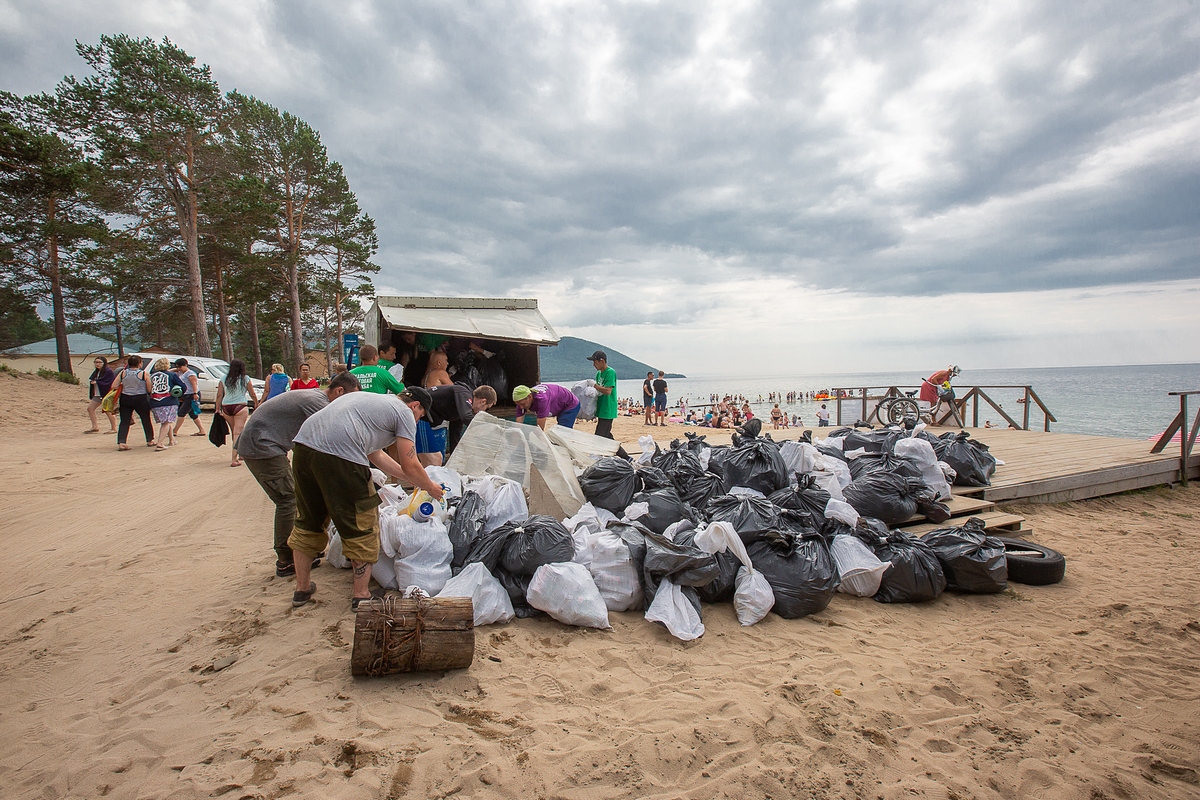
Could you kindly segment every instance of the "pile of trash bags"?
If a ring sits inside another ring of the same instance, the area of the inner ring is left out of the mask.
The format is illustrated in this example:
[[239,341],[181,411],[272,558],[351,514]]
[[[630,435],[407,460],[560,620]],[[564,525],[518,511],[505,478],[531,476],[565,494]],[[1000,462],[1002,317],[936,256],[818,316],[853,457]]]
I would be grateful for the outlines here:
[[[824,611],[837,592],[893,603],[930,601],[945,591],[984,593],[1004,591],[1007,581],[1004,543],[986,534],[982,520],[940,528],[919,537],[896,528],[919,513],[937,524],[949,519],[950,484],[961,480],[988,480],[997,463],[984,446],[958,433],[939,438],[915,431],[838,429],[820,444],[808,438],[781,443],[747,429],[728,445],[711,445],[694,433],[664,449],[649,439],[636,462],[623,458],[580,432],[547,446],[499,425],[488,434],[496,444],[520,444],[526,454],[503,474],[464,475],[449,467],[428,467],[430,477],[446,487],[446,498],[428,519],[411,514],[416,502],[373,471],[381,497],[381,551],[372,575],[387,588],[418,586],[432,596],[472,597],[478,626],[544,613],[567,625],[609,628],[609,612],[640,612],[684,641],[703,636],[705,604],[732,603],[741,625],[757,624],[771,613],[790,620]],[[573,463],[581,504],[566,519],[530,512],[522,479],[531,466],[560,456],[529,454],[548,447],[567,450],[559,464]],[[346,566],[335,534],[326,555],[333,566]],[[488,465],[506,465],[503,453],[492,453]]]

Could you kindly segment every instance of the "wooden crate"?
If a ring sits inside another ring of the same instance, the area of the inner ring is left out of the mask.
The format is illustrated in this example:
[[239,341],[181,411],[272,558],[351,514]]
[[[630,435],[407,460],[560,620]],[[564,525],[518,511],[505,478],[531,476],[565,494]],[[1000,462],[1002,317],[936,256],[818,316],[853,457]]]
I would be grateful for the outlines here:
[[473,604],[471,598],[440,598],[404,599],[398,594],[390,594],[384,598],[360,605],[356,617],[351,663],[352,674],[356,676],[372,676],[407,672],[469,668],[474,656]]

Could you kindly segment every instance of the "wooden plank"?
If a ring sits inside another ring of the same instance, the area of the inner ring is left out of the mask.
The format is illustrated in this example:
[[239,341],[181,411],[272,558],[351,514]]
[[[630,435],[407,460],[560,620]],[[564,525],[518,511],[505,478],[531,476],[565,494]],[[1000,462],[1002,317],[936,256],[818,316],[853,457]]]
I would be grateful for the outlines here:
[[[1044,503],[1061,503],[1098,497],[1173,483],[1178,476],[1178,469],[1167,473],[1120,481],[1092,484],[1075,489],[1050,493],[1027,495],[1015,498],[1025,502]],[[1193,469],[1190,474],[1195,478],[1200,479],[1200,469]]]
[[1023,517],[1010,513],[998,511],[990,511],[952,519],[940,524],[927,522],[915,525],[902,525],[902,530],[917,535],[921,535],[935,529],[958,526],[963,524],[971,517],[977,517],[984,521],[985,530],[999,532],[1019,530],[1024,521]]
[[1065,492],[1102,484],[1151,478],[1150,482],[1143,482],[1141,486],[1173,482],[1173,478],[1167,476],[1179,474],[1176,466],[1158,462],[1132,464],[1100,470],[1090,470],[1038,480],[1030,480],[1017,485],[998,485],[984,491],[984,498],[994,501],[1010,500],[1024,497]]

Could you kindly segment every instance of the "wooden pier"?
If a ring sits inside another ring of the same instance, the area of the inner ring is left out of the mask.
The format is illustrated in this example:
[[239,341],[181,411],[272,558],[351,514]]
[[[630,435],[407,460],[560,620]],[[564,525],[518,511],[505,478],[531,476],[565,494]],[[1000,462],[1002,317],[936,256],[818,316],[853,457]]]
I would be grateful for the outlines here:
[[[966,428],[972,437],[985,444],[1003,464],[998,466],[991,485],[986,487],[953,487],[954,495],[947,503],[953,518],[941,524],[932,524],[918,514],[899,527],[918,536],[936,528],[961,525],[972,516],[981,518],[990,533],[1026,539],[1034,533],[1023,517],[1005,510],[1002,504],[1017,502],[1053,503],[1079,500],[1178,482],[1180,477],[1180,457],[1178,445],[1173,443],[1158,455],[1150,452],[1153,442],[1100,436],[1003,429]],[[1200,479],[1200,453],[1189,457],[1189,479]],[[931,428],[930,433],[939,434],[947,429]]]

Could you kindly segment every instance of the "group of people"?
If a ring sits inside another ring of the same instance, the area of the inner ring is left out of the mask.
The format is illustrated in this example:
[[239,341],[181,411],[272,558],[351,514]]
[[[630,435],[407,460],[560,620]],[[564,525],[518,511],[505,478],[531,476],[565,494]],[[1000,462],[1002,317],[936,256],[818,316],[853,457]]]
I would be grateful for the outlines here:
[[[167,358],[159,358],[147,367],[139,356],[131,355],[119,371],[112,368],[105,357],[99,356],[94,360],[94,370],[89,379],[89,396],[88,413],[92,426],[83,433],[92,434],[101,432],[97,413],[104,413],[110,424],[110,433],[116,433],[118,451],[129,451],[128,436],[135,415],[140,419],[147,446],[161,452],[177,443],[177,435],[189,417],[198,429],[192,436],[205,436],[205,431],[200,421],[199,392],[197,374],[182,357],[172,364]],[[160,425],[156,436],[154,426],[156,422]]]

